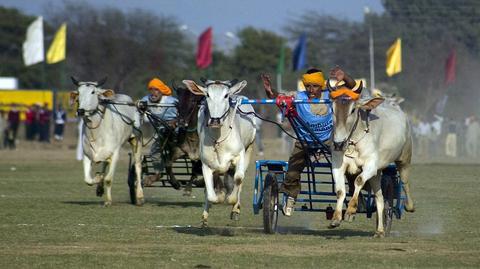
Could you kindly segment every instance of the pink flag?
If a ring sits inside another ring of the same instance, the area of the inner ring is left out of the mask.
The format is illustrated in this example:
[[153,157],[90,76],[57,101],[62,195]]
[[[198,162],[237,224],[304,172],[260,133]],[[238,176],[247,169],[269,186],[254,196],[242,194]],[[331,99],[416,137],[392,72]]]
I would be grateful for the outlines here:
[[196,58],[196,63],[198,68],[203,69],[208,67],[212,62],[212,28],[210,27],[202,33],[199,38],[198,44],[198,48]]
[[445,68],[445,84],[450,84],[454,82],[456,78],[456,53],[455,49],[452,49],[446,61]]

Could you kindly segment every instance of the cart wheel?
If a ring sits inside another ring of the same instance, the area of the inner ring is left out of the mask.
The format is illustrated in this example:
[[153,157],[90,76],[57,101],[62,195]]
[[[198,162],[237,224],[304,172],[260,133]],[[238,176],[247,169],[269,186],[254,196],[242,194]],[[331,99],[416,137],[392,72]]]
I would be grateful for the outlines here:
[[394,182],[392,177],[390,176],[384,176],[383,180],[382,181],[382,191],[384,198],[383,222],[385,232],[385,236],[389,236],[390,235],[393,218],[394,212],[394,206],[393,208],[394,200]]
[[132,165],[129,167],[128,176],[128,181],[127,181],[129,189],[130,198],[131,204],[135,205],[136,203],[136,191],[135,184],[136,178],[135,167],[136,166]]
[[265,178],[265,184],[263,196],[263,215],[264,231],[268,234],[272,234],[276,232],[278,217],[278,204],[279,199],[278,194],[278,186],[275,174],[268,173]]

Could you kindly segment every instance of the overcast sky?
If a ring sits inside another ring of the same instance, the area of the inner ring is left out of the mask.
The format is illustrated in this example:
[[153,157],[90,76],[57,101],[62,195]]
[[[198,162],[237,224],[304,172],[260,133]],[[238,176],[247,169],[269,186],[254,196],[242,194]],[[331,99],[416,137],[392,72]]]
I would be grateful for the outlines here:
[[[228,31],[234,32],[246,26],[252,26],[282,33],[282,28],[290,21],[307,12],[317,12],[321,14],[333,15],[343,19],[350,19],[356,21],[363,20],[364,7],[368,6],[373,12],[382,13],[383,9],[380,0],[82,0],[98,7],[112,6],[124,10],[139,9],[145,9],[160,15],[164,15],[176,17],[179,23],[187,25],[195,33],[199,33],[211,25],[216,34],[223,34]],[[46,3],[52,3],[60,6],[64,0],[0,0],[0,6],[15,7],[26,13],[33,15],[41,15],[45,10]]]

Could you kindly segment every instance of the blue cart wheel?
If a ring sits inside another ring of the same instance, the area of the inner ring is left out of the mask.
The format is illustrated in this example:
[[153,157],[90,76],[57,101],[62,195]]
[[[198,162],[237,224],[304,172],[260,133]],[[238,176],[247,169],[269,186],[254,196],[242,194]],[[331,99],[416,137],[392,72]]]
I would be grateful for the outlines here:
[[263,215],[264,231],[268,234],[272,234],[276,232],[277,227],[278,215],[279,199],[278,190],[278,186],[275,174],[271,173],[268,173],[265,178],[265,183],[263,197]]

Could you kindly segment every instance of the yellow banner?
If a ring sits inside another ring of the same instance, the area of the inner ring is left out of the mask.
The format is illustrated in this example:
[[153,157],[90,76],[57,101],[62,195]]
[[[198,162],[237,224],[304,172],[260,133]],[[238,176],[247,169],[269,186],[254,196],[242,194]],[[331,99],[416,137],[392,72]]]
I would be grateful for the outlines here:
[[388,50],[386,54],[387,58],[386,65],[386,72],[389,77],[390,77],[402,71],[402,57],[401,44],[401,40],[402,39],[398,38],[397,39],[394,43]]
[[65,59],[66,55],[66,23],[63,23],[57,32],[51,45],[48,51],[46,56],[47,60],[46,60],[48,64],[53,64],[61,61]]
[[42,106],[46,104],[51,111],[53,107],[53,92],[50,90],[0,90],[0,110],[9,111],[12,104],[17,104],[19,109],[21,112],[21,120],[25,120],[25,115],[24,113],[28,106],[34,105],[36,104]]

